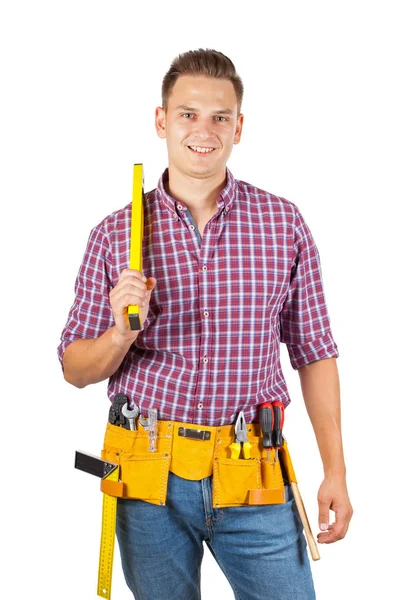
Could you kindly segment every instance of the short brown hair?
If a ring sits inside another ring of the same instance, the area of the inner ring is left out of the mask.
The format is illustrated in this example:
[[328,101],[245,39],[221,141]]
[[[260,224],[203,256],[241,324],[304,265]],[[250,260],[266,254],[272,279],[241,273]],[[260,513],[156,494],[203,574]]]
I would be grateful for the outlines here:
[[178,55],[171,64],[170,68],[163,78],[162,87],[162,105],[163,109],[167,109],[168,100],[176,81],[180,75],[203,75],[217,78],[230,80],[233,84],[237,99],[238,107],[238,113],[240,113],[243,96],[243,84],[241,79],[237,73],[233,62],[226,56],[220,52],[210,49],[197,49],[199,50],[189,51]]

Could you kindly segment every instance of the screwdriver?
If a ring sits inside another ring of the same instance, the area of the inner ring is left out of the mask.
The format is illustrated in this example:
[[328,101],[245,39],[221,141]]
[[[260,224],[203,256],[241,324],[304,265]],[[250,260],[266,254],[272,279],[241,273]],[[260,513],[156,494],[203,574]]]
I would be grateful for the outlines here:
[[284,423],[284,407],[283,403],[279,401],[272,402],[274,417],[274,425],[273,429],[274,437],[274,442],[273,444],[276,449],[275,462],[279,461],[278,460],[278,454],[279,448],[281,448],[283,444],[283,438],[282,431]]
[[273,445],[274,412],[271,402],[265,402],[260,405],[260,424],[263,434],[263,447],[267,449],[267,460],[270,461],[270,450]]

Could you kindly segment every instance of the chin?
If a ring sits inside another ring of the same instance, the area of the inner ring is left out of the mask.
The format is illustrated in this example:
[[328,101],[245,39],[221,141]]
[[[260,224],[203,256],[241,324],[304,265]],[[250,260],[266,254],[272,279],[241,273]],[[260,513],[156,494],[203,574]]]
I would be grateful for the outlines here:
[[199,178],[208,177],[216,174],[216,172],[218,172],[213,169],[203,167],[203,168],[192,169],[188,169],[187,171],[188,175]]
[[211,165],[203,164],[205,165],[197,164],[199,165],[188,164],[183,165],[183,170],[189,174],[200,176],[203,175],[210,175],[218,173],[221,169],[221,166],[215,164]]

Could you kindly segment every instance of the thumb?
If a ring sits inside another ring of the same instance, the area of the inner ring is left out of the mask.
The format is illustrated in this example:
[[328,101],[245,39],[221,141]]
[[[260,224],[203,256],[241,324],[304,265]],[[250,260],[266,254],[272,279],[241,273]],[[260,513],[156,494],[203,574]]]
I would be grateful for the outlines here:
[[319,526],[322,531],[326,531],[328,529],[329,523],[329,503],[327,502],[319,502],[319,519],[318,517]]
[[149,277],[146,282],[147,288],[149,291],[153,291],[156,285],[156,279],[153,277]]

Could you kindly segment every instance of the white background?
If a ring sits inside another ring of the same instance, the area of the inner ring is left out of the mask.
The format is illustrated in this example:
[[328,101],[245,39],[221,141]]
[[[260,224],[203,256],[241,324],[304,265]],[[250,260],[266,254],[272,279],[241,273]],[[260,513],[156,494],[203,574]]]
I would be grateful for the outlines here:
[[[154,109],[160,102],[161,79],[177,53],[209,46],[231,57],[244,83],[244,135],[228,163],[235,176],[292,201],[299,207],[313,234],[321,256],[325,291],[334,337],[339,349],[343,429],[349,491],[355,513],[346,539],[320,548],[321,561],[311,564],[319,600],[397,597],[398,514],[397,493],[399,375],[398,356],[399,328],[398,272],[399,210],[399,25],[393,1],[283,2],[149,2],[89,0],[14,2],[0,8],[1,119],[2,397],[2,552],[2,596],[8,599],[25,598],[95,600],[101,513],[100,481],[73,468],[75,448],[99,455],[109,407],[105,383],[79,390],[64,382],[55,351],[72,302],[74,282],[90,229],[108,214],[130,202],[132,163],[144,162],[147,191],[153,188],[167,163],[166,147],[154,130]],[[317,493],[323,474],[314,434],[303,403],[298,375],[289,364],[286,348],[282,344],[282,364],[293,402],[286,413],[286,435],[313,531],[317,534]],[[206,548],[202,573],[202,590],[204,599],[232,600],[234,593]],[[113,599],[132,598],[124,583],[117,550],[113,582]]]

